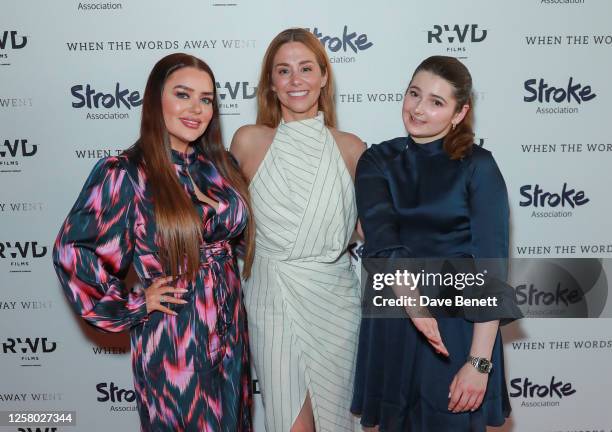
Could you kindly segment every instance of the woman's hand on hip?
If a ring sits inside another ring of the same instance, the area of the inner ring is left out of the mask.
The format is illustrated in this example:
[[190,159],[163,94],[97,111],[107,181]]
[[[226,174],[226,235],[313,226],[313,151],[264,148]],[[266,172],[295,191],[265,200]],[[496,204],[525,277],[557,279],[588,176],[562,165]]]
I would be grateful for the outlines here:
[[163,305],[164,303],[181,304],[186,304],[188,301],[174,297],[174,293],[183,294],[189,290],[168,286],[167,283],[171,282],[174,278],[171,276],[156,279],[149,287],[144,290],[146,299],[147,313],[151,313],[154,311],[158,311],[172,315],[177,315],[177,312],[174,311]]

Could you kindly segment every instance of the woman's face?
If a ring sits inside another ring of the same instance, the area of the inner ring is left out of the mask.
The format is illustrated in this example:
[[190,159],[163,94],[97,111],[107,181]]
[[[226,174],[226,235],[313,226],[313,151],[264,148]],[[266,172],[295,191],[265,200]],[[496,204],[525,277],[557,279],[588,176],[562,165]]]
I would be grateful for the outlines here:
[[458,113],[452,85],[444,79],[428,71],[420,71],[413,78],[407,90],[404,100],[402,114],[405,127],[410,136],[417,142],[429,142],[445,136],[450,130],[453,124],[457,124],[462,121],[470,106],[465,104]]
[[281,106],[282,117],[286,121],[300,120],[315,117],[318,110],[318,101],[321,89],[326,85],[327,77],[322,71],[313,52],[300,42],[288,42],[281,46],[274,57],[271,74],[271,88],[276,94]]
[[172,73],[166,80],[162,94],[162,109],[165,125],[169,135],[172,148],[179,151],[185,151],[187,145],[200,137],[206,129],[213,115],[213,103],[214,89],[212,80],[208,73],[193,67],[184,67]]

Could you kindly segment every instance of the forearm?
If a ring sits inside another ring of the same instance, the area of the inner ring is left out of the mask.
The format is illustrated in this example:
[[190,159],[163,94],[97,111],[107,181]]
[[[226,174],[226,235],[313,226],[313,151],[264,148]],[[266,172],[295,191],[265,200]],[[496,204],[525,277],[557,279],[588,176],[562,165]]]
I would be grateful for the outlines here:
[[478,323],[474,323],[472,342],[470,351],[470,355],[476,357],[483,357],[487,359],[491,359],[492,352],[496,337],[500,321],[496,320],[492,321]]

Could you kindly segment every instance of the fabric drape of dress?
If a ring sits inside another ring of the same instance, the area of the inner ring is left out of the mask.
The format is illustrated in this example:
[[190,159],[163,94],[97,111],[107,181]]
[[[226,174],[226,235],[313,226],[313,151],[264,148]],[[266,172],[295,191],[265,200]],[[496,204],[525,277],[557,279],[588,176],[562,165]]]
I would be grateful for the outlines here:
[[[124,156],[106,158],[97,163],[62,227],[56,241],[53,258],[57,274],[71,305],[86,321],[102,330],[116,332],[130,330],[134,382],[142,431],[167,431],[248,432],[252,430],[250,413],[251,401],[248,341],[245,312],[241,299],[241,283],[236,260],[233,254],[232,241],[243,232],[246,224],[246,204],[198,148],[189,155],[172,151],[172,158],[176,174],[202,219],[204,241],[200,250],[200,265],[195,282],[180,277],[174,286],[188,289],[186,305],[172,306],[179,314],[175,316],[156,311],[147,315],[144,291],[156,278],[164,276],[155,239],[156,230],[153,203],[144,171]],[[132,264],[142,284],[128,288],[122,280]],[[219,204],[218,209],[197,200],[190,177],[198,188]]]
[[251,278],[245,284],[245,303],[248,313],[252,355],[263,398],[267,432],[288,432],[309,393],[317,431],[353,431],[353,418],[349,410],[353,383],[354,363],[360,314],[358,282],[345,249],[356,224],[356,211],[353,182],[331,133],[320,114],[315,118],[279,124],[273,141],[250,186],[256,225],[256,254]]
[[[419,145],[409,137],[395,139],[374,145],[363,154],[357,166],[356,189],[359,215],[365,237],[364,256],[376,258],[508,258],[509,212],[507,193],[503,178],[490,152],[475,145],[472,154],[460,160],[451,160],[443,149],[443,139]],[[364,318],[361,323],[354,394],[351,410],[361,417],[361,423],[366,426],[380,425],[380,432],[485,432],[487,425],[496,426],[502,425],[511,411],[504,374],[503,348],[499,330],[495,341],[492,357],[493,368],[482,405],[474,412],[453,413],[448,411],[448,393],[453,377],[465,364],[470,351],[474,322],[461,318],[437,319],[442,339],[450,354],[449,359],[437,354],[406,316],[406,319]]]

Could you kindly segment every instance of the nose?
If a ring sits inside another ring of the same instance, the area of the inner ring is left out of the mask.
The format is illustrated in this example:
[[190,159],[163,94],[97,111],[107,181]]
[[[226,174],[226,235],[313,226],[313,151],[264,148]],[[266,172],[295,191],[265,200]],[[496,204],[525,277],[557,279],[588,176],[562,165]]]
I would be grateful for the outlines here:
[[417,114],[421,114],[423,113],[422,106],[423,101],[421,100],[419,100],[415,107],[415,113]]
[[197,98],[193,98],[191,102],[191,107],[190,105],[191,110],[194,114],[198,114],[202,112],[202,110],[201,101]]
[[301,83],[301,79],[298,73],[292,73],[291,76],[290,81],[293,86],[297,86]]

